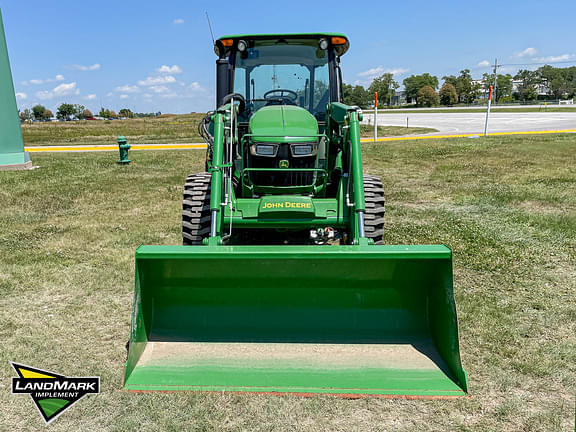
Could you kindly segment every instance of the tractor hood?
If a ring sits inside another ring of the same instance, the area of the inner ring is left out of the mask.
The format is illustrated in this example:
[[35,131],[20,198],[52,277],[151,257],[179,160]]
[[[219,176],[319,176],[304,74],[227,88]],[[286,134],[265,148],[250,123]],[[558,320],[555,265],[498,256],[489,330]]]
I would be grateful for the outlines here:
[[304,109],[300,107],[289,105],[273,105],[262,108],[255,113],[250,120],[250,132],[252,135],[252,141],[257,142],[280,142],[284,143],[307,142],[316,142],[318,138],[318,124],[314,116]]

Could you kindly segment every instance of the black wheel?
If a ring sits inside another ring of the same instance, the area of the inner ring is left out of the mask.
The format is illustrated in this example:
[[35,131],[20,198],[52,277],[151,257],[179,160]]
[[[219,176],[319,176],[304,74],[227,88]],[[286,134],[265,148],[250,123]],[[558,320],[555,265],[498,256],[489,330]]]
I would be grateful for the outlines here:
[[184,187],[182,216],[182,236],[184,245],[202,245],[202,240],[209,236],[211,219],[210,212],[210,193],[211,175],[205,172],[203,173],[193,174],[188,176]]
[[383,244],[385,205],[385,201],[384,192],[381,180],[377,177],[368,175],[363,175],[366,210],[365,217],[365,229],[366,237],[373,239],[375,244]]

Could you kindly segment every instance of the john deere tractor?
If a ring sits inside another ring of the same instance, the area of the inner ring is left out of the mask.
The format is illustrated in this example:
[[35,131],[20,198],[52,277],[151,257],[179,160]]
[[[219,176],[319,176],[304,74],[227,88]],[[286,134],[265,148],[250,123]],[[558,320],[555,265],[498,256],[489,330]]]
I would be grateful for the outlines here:
[[188,390],[313,393],[426,397],[453,397],[467,394],[467,378],[460,361],[457,324],[452,285],[452,253],[444,245],[384,245],[384,193],[380,179],[363,173],[359,122],[363,116],[359,108],[343,104],[340,60],[349,48],[348,38],[340,33],[229,35],[216,40],[217,108],[203,119],[198,127],[207,144],[205,172],[189,175],[185,182],[182,217],[183,246],[141,246],[136,253],[136,284],[128,360],[126,364],[124,388],[130,390]]

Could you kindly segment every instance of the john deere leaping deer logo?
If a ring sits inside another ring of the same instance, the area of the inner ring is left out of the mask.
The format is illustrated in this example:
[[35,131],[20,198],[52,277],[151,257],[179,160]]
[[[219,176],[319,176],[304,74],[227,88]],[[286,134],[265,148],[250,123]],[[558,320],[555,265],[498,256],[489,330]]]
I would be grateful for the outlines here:
[[87,394],[98,394],[100,386],[100,377],[68,377],[48,371],[34,368],[24,365],[10,362],[19,376],[12,379],[12,394],[30,394],[31,397],[47,425],[50,423],[79,400]]

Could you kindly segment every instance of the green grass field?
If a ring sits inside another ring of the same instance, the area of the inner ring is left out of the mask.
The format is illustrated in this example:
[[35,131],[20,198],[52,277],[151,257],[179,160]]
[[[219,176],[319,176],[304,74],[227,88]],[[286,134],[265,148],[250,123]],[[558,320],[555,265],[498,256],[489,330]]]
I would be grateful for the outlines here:
[[576,384],[576,203],[576,138],[572,135],[518,137],[391,142],[364,145],[365,171],[382,177],[387,195],[387,242],[391,244],[447,244],[453,249],[455,262],[455,295],[459,316],[462,360],[470,379],[471,398],[455,400],[408,400],[275,397],[258,395],[183,393],[134,394],[120,391],[132,300],[134,252],[139,244],[180,244],[180,198],[185,175],[202,170],[203,151],[133,152],[131,166],[116,166],[116,153],[56,154],[32,155],[37,171],[0,172],[0,369],[0,429],[15,431],[44,430],[43,422],[28,396],[10,394],[10,360],[72,376],[101,376],[102,394],[83,399],[50,426],[51,431],[84,430],[253,431],[385,431],[573,431]]
[[[50,145],[92,145],[115,144],[118,136],[122,135],[126,136],[131,144],[176,143],[199,143],[203,142],[197,131],[197,124],[205,114],[192,114],[188,115],[166,115],[156,118],[104,121],[83,121],[22,124],[22,129],[24,142],[27,146]],[[389,136],[430,133],[437,130],[429,128],[409,128],[390,126],[379,126],[379,136]],[[373,127],[361,125],[361,133],[366,136],[373,134]]]

